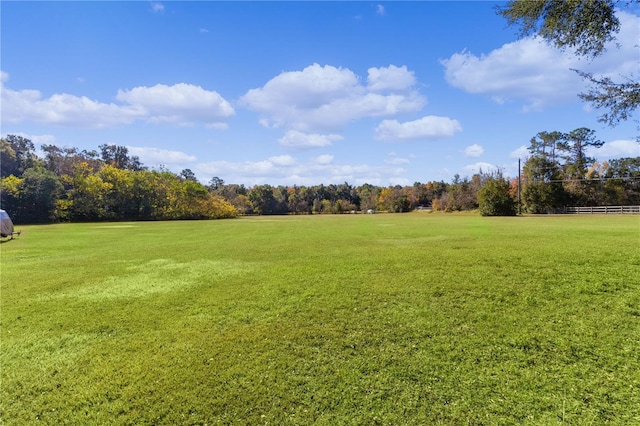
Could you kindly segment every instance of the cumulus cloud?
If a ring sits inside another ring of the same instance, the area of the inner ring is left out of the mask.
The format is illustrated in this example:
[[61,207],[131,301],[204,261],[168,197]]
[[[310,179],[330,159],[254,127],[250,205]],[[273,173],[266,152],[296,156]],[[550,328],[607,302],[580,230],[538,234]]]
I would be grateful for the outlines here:
[[136,121],[145,121],[153,123],[166,122],[183,125],[201,123],[214,128],[225,127],[223,120],[236,113],[230,104],[215,91],[208,91],[198,86],[182,83],[171,86],[159,84],[152,87],[137,87],[130,90],[119,90],[116,97],[120,104],[99,102],[86,97],[67,94],[54,94],[45,98],[40,91],[27,89],[18,91],[7,88],[5,84],[9,77],[6,72],[2,72],[1,100],[2,104],[2,121],[13,123],[29,121],[40,123],[89,128],[104,128],[130,124]]
[[626,157],[636,157],[640,156],[640,143],[633,140],[614,140],[605,143],[601,148],[592,148],[588,150],[588,155],[601,159],[608,159]]
[[314,159],[314,162],[317,164],[327,165],[332,163],[334,159],[334,156],[328,154],[324,154],[319,156]]
[[142,147],[126,146],[130,154],[139,157],[142,163],[147,164],[158,165],[162,164],[167,165],[192,163],[196,161],[198,157],[178,151],[174,151],[150,147]]
[[464,152],[467,157],[479,157],[483,155],[484,151],[483,147],[478,144],[474,144],[469,146],[464,149]]
[[340,135],[334,134],[321,135],[323,134],[311,134],[305,133],[295,130],[288,130],[285,134],[279,141],[280,145],[291,148],[314,148],[331,146],[334,141],[342,140],[344,138]]
[[230,117],[234,114],[234,110],[230,104],[215,91],[208,91],[199,86],[182,83],[171,86],[160,84],[150,87],[141,86],[128,91],[119,90],[116,98],[120,101],[133,105],[144,108],[148,115],[149,122],[168,122],[182,124],[190,124],[194,122],[214,123],[222,119]]
[[510,158],[515,159],[524,159],[529,157],[530,153],[526,146],[523,145],[510,152]]
[[86,97],[81,97],[65,94],[55,94],[45,99],[38,90],[28,90],[16,91],[2,87],[1,99],[2,107],[2,121],[14,123],[29,121],[78,127],[101,128],[129,124],[146,116],[145,112],[141,107],[129,105],[126,106],[97,102]]
[[267,183],[272,184],[308,185],[349,182],[355,185],[366,183],[377,185],[387,185],[394,179],[401,179],[405,170],[400,167],[390,165],[382,166],[343,164],[336,164],[332,155],[322,155],[304,163],[299,163],[292,158],[281,164],[283,159],[279,157],[272,157],[266,160],[239,162],[217,161],[199,164],[194,167],[199,176],[204,176],[206,180],[214,176],[225,176],[226,181],[243,182],[250,185]]
[[373,91],[394,90],[404,90],[410,88],[415,85],[416,81],[415,76],[413,71],[409,71],[406,66],[399,67],[392,65],[388,67],[376,68],[369,68],[367,80],[368,84],[367,88]]
[[612,43],[604,54],[590,61],[577,57],[570,52],[554,48],[538,37],[530,37],[506,44],[486,54],[476,55],[465,50],[441,61],[445,71],[445,78],[450,85],[475,94],[485,94],[498,103],[516,100],[523,102],[525,110],[536,110],[551,105],[575,101],[578,93],[586,89],[584,80],[571,69],[577,69],[618,80],[623,76],[637,76],[640,69],[637,45],[637,29],[640,25],[640,17],[620,11],[621,30],[617,37],[617,45]]
[[269,160],[272,163],[276,166],[285,166],[283,167],[293,166],[296,162],[296,160],[292,157],[288,155],[283,155],[279,156],[270,157]]
[[456,132],[462,131],[462,127],[458,121],[447,117],[431,116],[426,116],[418,120],[401,123],[396,120],[384,120],[376,127],[374,137],[379,140],[430,140],[443,138],[453,136]]
[[485,55],[478,56],[466,51],[452,55],[449,59],[441,61],[445,68],[445,78],[450,85],[464,90],[470,93],[489,95],[495,102],[501,103],[514,98],[522,100],[532,109],[538,109],[548,104],[574,99],[581,86],[581,78],[570,70],[573,62],[561,52],[550,47],[539,38],[528,38],[507,44]]
[[370,69],[369,73],[377,87],[397,90],[383,95],[362,84],[358,76],[348,69],[313,64],[300,71],[283,72],[269,81],[262,87],[249,90],[240,100],[240,104],[250,110],[261,113],[260,123],[267,127],[278,128],[282,127],[303,132],[323,132],[339,130],[351,122],[366,117],[376,117],[391,116],[404,112],[413,112],[422,108],[426,101],[418,92],[407,85],[407,68],[390,68]]

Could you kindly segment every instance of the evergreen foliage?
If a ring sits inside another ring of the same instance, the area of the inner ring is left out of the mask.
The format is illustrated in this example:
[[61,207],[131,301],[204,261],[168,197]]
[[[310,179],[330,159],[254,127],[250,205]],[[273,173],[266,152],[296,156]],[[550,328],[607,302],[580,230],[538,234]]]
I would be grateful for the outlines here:
[[482,216],[512,216],[516,215],[516,204],[510,193],[510,183],[499,173],[486,178],[483,186],[478,193],[478,199],[479,211]]

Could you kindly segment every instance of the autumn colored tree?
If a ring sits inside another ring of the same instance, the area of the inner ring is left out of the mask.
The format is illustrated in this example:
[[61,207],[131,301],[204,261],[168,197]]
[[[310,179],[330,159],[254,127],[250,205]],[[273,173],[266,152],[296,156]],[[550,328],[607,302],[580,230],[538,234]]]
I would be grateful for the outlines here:
[[410,204],[408,196],[403,191],[403,189],[400,185],[392,187],[384,188],[380,191],[378,198],[378,209],[390,212],[397,213],[408,212],[410,209]]

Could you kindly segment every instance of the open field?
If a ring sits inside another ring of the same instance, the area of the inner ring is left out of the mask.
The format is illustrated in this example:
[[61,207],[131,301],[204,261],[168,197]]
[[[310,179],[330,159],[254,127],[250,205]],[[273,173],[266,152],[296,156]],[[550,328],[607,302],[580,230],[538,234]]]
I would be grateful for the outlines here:
[[565,216],[497,218],[426,214],[265,217],[218,221],[79,224],[22,227],[22,237],[1,245],[0,342],[1,372],[0,423],[8,425],[43,424],[272,424],[370,425],[377,424],[640,424],[640,218],[636,216]]

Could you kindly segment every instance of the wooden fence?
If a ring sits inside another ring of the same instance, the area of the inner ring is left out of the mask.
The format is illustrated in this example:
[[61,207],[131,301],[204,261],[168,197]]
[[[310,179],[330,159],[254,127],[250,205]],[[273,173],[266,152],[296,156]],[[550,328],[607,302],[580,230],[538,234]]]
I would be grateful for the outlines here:
[[640,214],[640,206],[596,206],[592,207],[565,207],[563,213],[570,214]]

